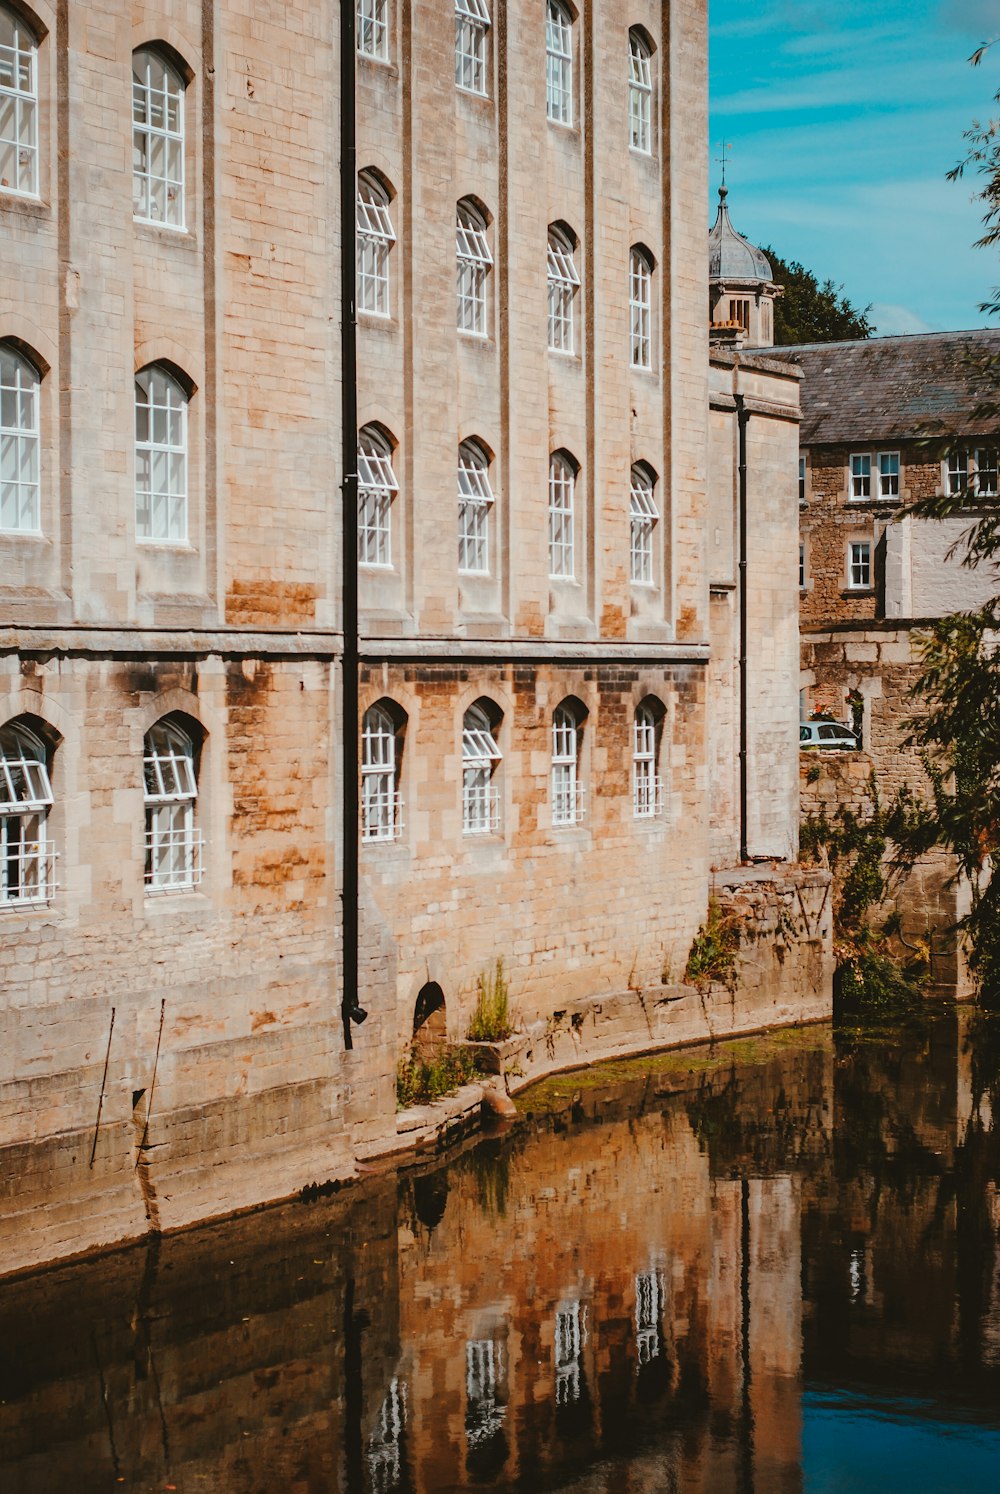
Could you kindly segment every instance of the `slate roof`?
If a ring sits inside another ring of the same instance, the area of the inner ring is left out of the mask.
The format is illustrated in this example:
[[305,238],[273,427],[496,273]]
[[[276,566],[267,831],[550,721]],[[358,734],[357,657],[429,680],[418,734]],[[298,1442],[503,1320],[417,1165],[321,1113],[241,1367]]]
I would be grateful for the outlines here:
[[[762,350],[770,357],[795,363],[802,368],[800,442],[803,446],[889,440],[900,441],[930,435],[987,435],[1000,428],[1000,421],[975,420],[973,412],[983,396],[1000,397],[1000,329],[873,338],[865,341],[803,345]],[[980,371],[985,359],[994,359],[992,381]]]

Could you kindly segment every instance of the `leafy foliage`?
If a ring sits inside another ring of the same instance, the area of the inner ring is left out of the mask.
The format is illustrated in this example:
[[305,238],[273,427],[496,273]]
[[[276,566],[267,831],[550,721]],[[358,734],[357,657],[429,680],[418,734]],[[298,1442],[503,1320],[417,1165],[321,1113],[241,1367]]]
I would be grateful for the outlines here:
[[764,251],[771,263],[775,281],[784,287],[784,294],[776,300],[774,308],[774,338],[776,346],[787,346],[801,343],[828,342],[868,339],[875,329],[867,317],[870,306],[859,311],[843,294],[843,286],[836,286],[830,278],[822,283],[798,261],[786,262],[770,247]]
[[494,970],[480,974],[477,1004],[467,1030],[467,1036],[470,1041],[497,1042],[508,1038],[513,1030],[509,1006],[509,986],[505,975],[503,957],[496,959]]
[[[971,890],[971,911],[961,923],[970,939],[970,965],[978,979],[982,1003],[1000,1007],[1000,877],[991,876],[1000,845],[1000,593],[978,610],[949,614],[935,621],[919,639],[921,671],[913,692],[918,705],[908,723],[908,744],[921,748],[932,786],[932,812],[901,827],[900,843],[911,858],[937,846],[952,853]],[[1000,502],[967,489],[918,501],[904,511],[930,520],[969,516],[970,524],[952,550],[967,568],[989,566],[1000,571]],[[966,130],[967,154],[948,175],[955,181],[971,170],[985,178],[980,194],[985,232],[977,244],[983,248],[1000,245],[1000,117]],[[970,365],[970,387],[979,390],[973,418],[983,431],[996,430],[1000,415],[1000,355],[984,355]],[[1000,315],[1000,291],[981,310]],[[989,49],[983,46],[970,59],[977,66]]]
[[733,913],[725,914],[715,897],[710,899],[706,920],[699,928],[691,947],[684,975],[685,982],[701,987],[713,982],[731,985],[735,979],[737,953],[739,949],[741,920]]
[[[929,947],[919,947],[901,957],[898,919],[891,916],[880,921],[875,916],[889,889],[889,867],[905,870],[911,863],[909,853],[900,849],[901,840],[917,838],[918,828],[926,825],[929,812],[906,790],[901,791],[887,808],[883,806],[874,771],[868,781],[869,813],[860,815],[841,805],[832,823],[825,814],[806,817],[800,832],[801,855],[827,861],[834,874],[834,948],[837,961],[836,992],[842,1010],[874,1012],[906,1006],[920,993],[929,972]],[[890,862],[890,846],[895,854]]]
[[398,1061],[396,1081],[397,1108],[404,1109],[414,1105],[429,1103],[455,1091],[475,1078],[478,1072],[475,1056],[462,1048],[449,1048],[425,1062],[411,1049]]

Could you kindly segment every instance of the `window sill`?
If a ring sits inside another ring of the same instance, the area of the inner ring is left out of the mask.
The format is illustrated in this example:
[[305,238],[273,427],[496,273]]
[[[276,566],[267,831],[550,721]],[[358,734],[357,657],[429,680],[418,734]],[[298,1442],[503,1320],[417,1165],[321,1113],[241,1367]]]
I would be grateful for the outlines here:
[[840,594],[842,598],[846,599],[855,598],[874,598],[876,594],[875,588],[871,587],[867,588],[858,588],[848,587],[841,590]]
[[157,551],[164,551],[171,554],[197,554],[196,548],[186,539],[182,540],[148,539],[137,536],[136,541],[137,548],[146,553]]
[[144,911],[149,916],[162,916],[189,911],[205,910],[211,907],[211,901],[205,892],[193,888],[174,891],[151,892],[144,888]]
[[9,188],[0,188],[0,207],[12,209],[29,217],[48,218],[52,216],[50,204],[42,199],[38,194],[19,193]]
[[42,529],[0,529],[0,541],[14,540],[45,541],[46,537]]

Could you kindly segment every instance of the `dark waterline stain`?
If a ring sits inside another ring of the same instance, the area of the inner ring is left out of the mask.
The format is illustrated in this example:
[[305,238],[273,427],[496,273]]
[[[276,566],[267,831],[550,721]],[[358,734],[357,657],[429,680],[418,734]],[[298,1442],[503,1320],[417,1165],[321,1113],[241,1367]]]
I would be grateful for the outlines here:
[[334,1197],[275,1209],[0,1286],[0,1485],[7,1494],[49,1494],[52,1490],[217,1491],[221,1494],[443,1494],[447,1491],[731,1491],[735,1494],[975,1493],[1000,1488],[1000,1149],[992,1120],[1000,1103],[1000,1028],[965,1010],[934,1007],[894,1027],[789,1032],[563,1075],[521,1096],[518,1124],[451,1157],[373,1178]]

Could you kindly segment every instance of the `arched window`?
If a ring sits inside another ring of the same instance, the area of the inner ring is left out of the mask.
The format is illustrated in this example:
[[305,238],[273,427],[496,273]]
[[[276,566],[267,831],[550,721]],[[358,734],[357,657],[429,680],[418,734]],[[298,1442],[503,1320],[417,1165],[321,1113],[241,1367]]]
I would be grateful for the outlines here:
[[461,573],[483,575],[489,574],[489,515],[494,499],[489,477],[489,458],[477,441],[467,441],[460,444],[458,456],[458,568]]
[[0,729],[0,909],[49,902],[55,893],[54,852],[47,835],[47,816],[53,800],[45,745],[36,734],[20,723],[11,723]]
[[574,514],[575,483],[577,468],[571,457],[566,452],[556,452],[550,457],[549,480],[549,573],[551,579],[573,579],[575,575]]
[[358,310],[375,315],[387,317],[390,313],[389,276],[389,255],[396,238],[389,212],[389,195],[377,179],[367,173],[362,173],[358,180],[356,216],[357,250]]
[[487,0],[455,0],[456,26],[456,83],[459,88],[484,97],[487,93],[487,36],[490,25],[490,17]]
[[0,5],[0,190],[31,196],[38,194],[38,154],[37,131],[38,99],[37,39],[21,18],[5,6]]
[[202,880],[202,837],[196,826],[197,789],[194,740],[175,719],[165,716],[153,726],[144,738],[144,796],[146,815],[145,883],[148,891],[157,893],[181,891],[195,888]]
[[567,826],[579,823],[584,818],[584,793],[580,778],[581,716],[571,702],[565,702],[552,713],[552,772],[551,787],[552,825]]
[[139,49],[133,55],[133,205],[135,218],[179,228],[185,226],[184,183],[184,81],[172,65],[155,49]]
[[630,571],[632,584],[652,586],[655,582],[653,534],[659,516],[654,494],[656,477],[645,464],[640,463],[632,466],[630,486]]
[[40,495],[39,472],[40,450],[39,401],[40,380],[37,371],[8,344],[0,344],[0,531],[36,534],[40,529]]
[[564,229],[552,224],[548,231],[547,272],[548,294],[548,345],[550,350],[570,354],[574,352],[574,313],[576,294],[581,282],[574,261],[575,242]]
[[391,540],[391,506],[399,487],[392,466],[390,443],[379,429],[367,425],[358,435],[358,563],[369,567],[390,568],[392,563]]
[[457,326],[460,331],[479,336],[485,336],[487,332],[487,305],[486,294],[487,280],[493,261],[486,234],[486,223],[481,213],[469,200],[462,200],[457,206]]
[[636,818],[657,818],[662,811],[662,794],[661,781],[658,775],[658,761],[663,712],[658,702],[644,701],[636,708],[633,730],[633,813]]
[[188,395],[176,379],[160,365],[151,365],[135,376],[135,398],[136,535],[139,540],[163,543],[185,543],[188,537],[187,432]]
[[388,61],[389,54],[388,39],[388,0],[358,0],[357,9],[357,50],[360,55],[379,61]]
[[361,780],[362,841],[366,843],[391,841],[397,838],[401,829],[401,800],[397,790],[399,759],[397,724],[384,704],[371,706],[363,718]]
[[650,47],[641,32],[634,28],[629,33],[629,124],[631,149],[650,155],[652,148],[652,75]]
[[500,822],[500,806],[499,793],[492,788],[494,770],[503,758],[495,738],[494,727],[486,710],[476,703],[466,711],[463,720],[463,834],[468,835],[484,835],[498,830]]
[[630,252],[630,274],[629,285],[630,307],[630,363],[633,368],[648,370],[652,368],[652,263],[645,251],[636,245]]
[[547,116],[550,121],[565,125],[573,125],[573,83],[572,20],[569,10],[560,0],[547,0],[546,9]]

